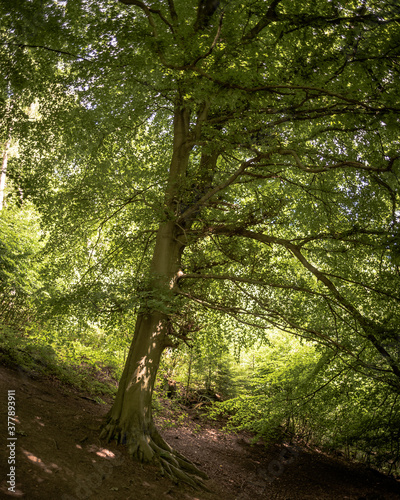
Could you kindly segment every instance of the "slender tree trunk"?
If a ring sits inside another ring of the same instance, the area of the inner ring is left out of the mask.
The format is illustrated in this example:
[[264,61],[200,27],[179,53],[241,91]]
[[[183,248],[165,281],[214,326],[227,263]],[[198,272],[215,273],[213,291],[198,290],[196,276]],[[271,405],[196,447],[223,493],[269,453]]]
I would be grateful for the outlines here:
[[7,167],[8,155],[9,141],[7,141],[4,146],[3,154],[1,171],[0,180],[0,210],[2,210],[4,206],[4,195],[6,180]]
[[207,393],[210,393],[211,391],[211,386],[212,370],[212,366],[213,362],[211,353],[210,352],[210,348],[208,348],[207,356],[208,366],[208,372],[206,380],[206,389]]
[[[208,477],[181,455],[172,449],[162,438],[154,425],[151,405],[154,385],[162,353],[165,347],[173,345],[171,338],[171,325],[167,314],[155,308],[148,309],[143,305],[138,314],[134,335],[115,401],[107,417],[101,436],[109,440],[114,439],[122,443],[126,443],[131,454],[142,461],[155,462],[160,465],[162,472],[175,479],[184,481],[195,487],[202,485],[200,479]],[[176,222],[180,191],[187,168],[191,149],[188,145],[189,129],[189,112],[178,108],[175,113],[174,128],[174,145],[165,200],[167,221],[161,223],[158,230],[151,268],[149,293],[155,301],[173,294],[173,289],[181,264],[181,256],[185,243],[183,230]]]
[[190,351],[189,361],[187,377],[186,392],[186,402],[187,402],[189,398],[188,399],[190,389],[191,377],[192,368],[193,354],[193,348],[191,348]]

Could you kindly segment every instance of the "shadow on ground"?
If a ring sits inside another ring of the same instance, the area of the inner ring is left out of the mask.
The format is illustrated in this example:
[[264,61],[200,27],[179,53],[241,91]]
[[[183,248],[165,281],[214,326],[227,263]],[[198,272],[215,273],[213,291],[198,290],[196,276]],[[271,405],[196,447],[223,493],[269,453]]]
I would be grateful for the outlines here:
[[[60,384],[57,380],[36,378],[22,371],[0,367],[0,414],[1,430],[0,498],[22,498],[32,500],[74,500],[93,499],[100,500],[185,499],[220,500],[273,499],[284,500],[313,499],[400,500],[400,483],[368,468],[329,457],[315,451],[283,443],[266,448],[261,445],[250,445],[250,436],[225,433],[216,428],[188,421],[181,427],[162,431],[170,444],[210,475],[208,486],[212,493],[198,492],[187,487],[176,485],[160,475],[157,466],[142,466],[127,455],[124,447],[99,441],[99,425],[110,406],[98,403],[89,396]],[[10,440],[7,431],[7,393],[14,388],[16,399],[16,436]],[[9,459],[15,443],[15,492],[11,491]]]

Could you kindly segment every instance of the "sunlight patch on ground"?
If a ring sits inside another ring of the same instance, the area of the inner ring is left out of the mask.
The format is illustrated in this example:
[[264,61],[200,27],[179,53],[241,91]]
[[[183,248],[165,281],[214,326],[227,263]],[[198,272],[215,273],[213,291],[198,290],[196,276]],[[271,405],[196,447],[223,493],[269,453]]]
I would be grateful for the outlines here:
[[43,427],[46,425],[44,425],[42,421],[41,423],[41,417],[37,416],[35,416],[35,420],[37,424],[38,422],[38,424]]
[[16,498],[21,497],[25,495],[22,491],[16,488],[14,492],[10,493],[10,491],[8,491],[8,487],[6,486],[1,485],[0,488],[0,493],[4,493],[3,494],[13,498]]
[[114,453],[107,449],[98,447],[99,446],[93,445],[91,445],[86,449],[90,452],[97,453],[95,454],[103,458],[114,458],[116,457]]
[[41,459],[30,452],[26,450],[22,449],[22,451],[29,460],[33,463],[41,467],[46,473],[50,473],[50,474],[54,473],[52,469],[58,469],[60,468],[56,464],[52,463],[48,465],[45,464]]
[[218,431],[211,429],[207,429],[204,433],[208,438],[214,441],[220,440],[219,439],[219,435]]

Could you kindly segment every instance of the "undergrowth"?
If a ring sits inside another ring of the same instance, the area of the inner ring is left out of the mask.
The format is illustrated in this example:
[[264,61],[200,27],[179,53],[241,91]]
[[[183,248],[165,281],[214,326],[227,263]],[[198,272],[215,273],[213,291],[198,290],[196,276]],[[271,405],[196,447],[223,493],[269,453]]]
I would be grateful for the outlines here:
[[60,345],[57,341],[57,337],[53,337],[51,343],[45,335],[39,335],[31,336],[17,332],[11,328],[0,325],[0,360],[2,364],[14,369],[18,369],[33,375],[54,376],[62,382],[94,395],[115,395],[121,367],[117,359],[113,359],[98,350],[90,350],[78,341],[73,343]]

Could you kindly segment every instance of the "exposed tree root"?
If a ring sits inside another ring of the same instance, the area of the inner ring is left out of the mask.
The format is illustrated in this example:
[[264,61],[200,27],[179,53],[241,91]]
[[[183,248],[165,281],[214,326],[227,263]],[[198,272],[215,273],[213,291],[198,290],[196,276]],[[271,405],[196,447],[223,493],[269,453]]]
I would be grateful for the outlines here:
[[207,475],[199,469],[191,462],[177,451],[172,449],[159,434],[154,425],[151,425],[151,429],[146,430],[137,428],[133,430],[125,430],[114,420],[109,418],[102,430],[100,437],[108,442],[114,440],[122,444],[126,444],[130,454],[141,462],[145,462],[157,464],[160,468],[161,474],[168,477],[176,483],[181,482],[188,484],[195,489],[201,489],[209,491],[203,481],[208,479]]

